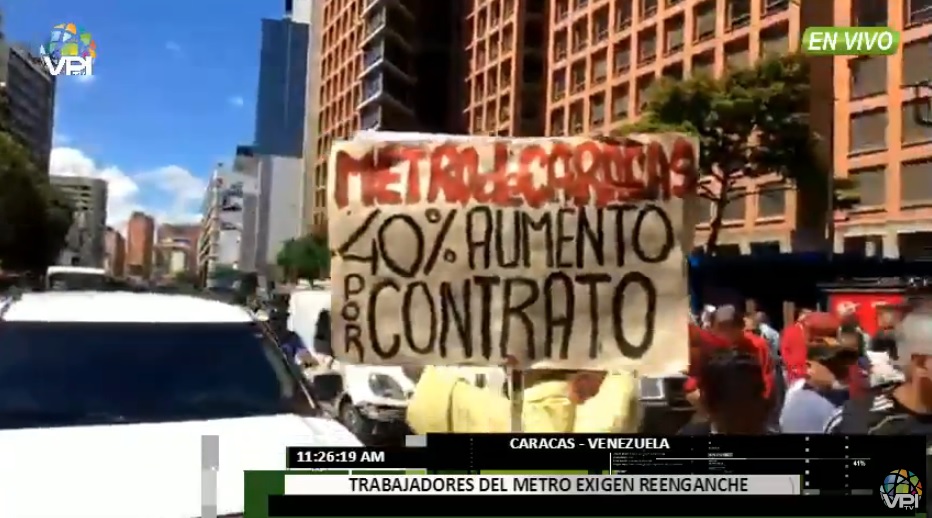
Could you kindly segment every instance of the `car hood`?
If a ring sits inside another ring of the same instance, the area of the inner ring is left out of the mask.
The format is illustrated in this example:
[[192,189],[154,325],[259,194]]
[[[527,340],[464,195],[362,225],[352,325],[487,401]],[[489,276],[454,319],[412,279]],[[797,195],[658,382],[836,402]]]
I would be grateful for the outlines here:
[[286,462],[286,445],[362,446],[360,442],[346,429],[334,421],[321,418],[305,418],[294,415],[269,416],[202,421],[29,429],[0,431],[0,485],[3,489],[0,499],[0,516],[23,518],[79,517],[190,518],[201,516],[202,435],[219,436],[219,464],[217,472],[217,510],[219,515],[243,512],[244,470],[284,470]]

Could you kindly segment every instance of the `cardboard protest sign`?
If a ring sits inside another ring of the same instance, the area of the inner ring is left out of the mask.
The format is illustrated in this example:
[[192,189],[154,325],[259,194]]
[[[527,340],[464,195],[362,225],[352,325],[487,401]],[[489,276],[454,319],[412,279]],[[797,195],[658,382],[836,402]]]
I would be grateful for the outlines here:
[[698,205],[695,195],[698,143],[680,134],[636,135],[613,143],[583,139],[472,139],[383,142],[372,139],[335,143],[329,159],[328,192],[329,239],[334,252],[331,270],[333,289],[333,349],[340,360],[370,364],[502,364],[510,355],[523,368],[609,369],[634,368],[644,374],[672,372],[687,365],[688,301],[685,254],[691,249]]

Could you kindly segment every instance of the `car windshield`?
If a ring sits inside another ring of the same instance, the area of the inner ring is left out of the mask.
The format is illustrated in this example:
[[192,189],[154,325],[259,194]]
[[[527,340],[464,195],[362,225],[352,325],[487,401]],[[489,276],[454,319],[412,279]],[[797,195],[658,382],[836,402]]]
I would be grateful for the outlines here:
[[277,349],[255,325],[249,323],[185,324],[144,323],[39,323],[7,321],[0,324],[0,416],[0,429],[111,423],[155,422],[216,419],[315,411],[295,373],[291,371]]
[[47,283],[50,291],[73,291],[96,290],[104,290],[107,286],[107,281],[106,276],[102,275],[82,273],[55,273],[47,276]]

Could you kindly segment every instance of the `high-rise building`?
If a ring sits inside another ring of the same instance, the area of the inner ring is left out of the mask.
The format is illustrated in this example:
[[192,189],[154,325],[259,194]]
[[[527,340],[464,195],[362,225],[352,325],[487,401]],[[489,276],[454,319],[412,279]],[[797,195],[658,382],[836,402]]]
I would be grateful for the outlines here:
[[63,254],[59,261],[62,264],[93,267],[102,266],[105,256],[105,236],[106,232],[108,188],[106,181],[102,179],[76,176],[65,176],[51,175],[50,182],[59,189],[72,205],[75,211],[72,226],[67,236]]
[[263,19],[261,31],[262,36],[259,67],[259,81],[257,97],[254,143],[256,154],[301,157],[304,149],[305,109],[307,98],[307,80],[310,10],[302,1],[299,15],[306,19],[295,19],[290,5],[286,5],[286,16],[281,19]]
[[11,133],[22,141],[35,159],[40,171],[48,174],[49,159],[52,146],[56,80],[48,72],[38,57],[23,46],[7,44],[0,33],[0,87],[7,99]]
[[[258,172],[259,162],[255,160],[245,160],[241,156],[236,169],[230,169],[219,163],[214,171],[205,193],[197,252],[198,273],[208,283],[219,267],[248,272],[256,271],[257,247],[257,229],[259,206],[259,183]],[[250,146],[238,146],[237,153],[251,152]]]
[[126,276],[144,279],[150,279],[153,269],[153,252],[155,223],[152,217],[139,211],[132,213],[127,225],[126,248]]
[[314,172],[318,159],[317,136],[320,132],[321,68],[321,50],[323,29],[323,2],[310,2],[311,13],[309,30],[308,67],[305,136],[302,170],[301,227],[302,233],[312,230],[314,193],[317,189],[316,180]]
[[932,258],[932,113],[928,100],[932,89],[905,87],[932,79],[932,3],[915,1],[889,2],[878,0],[837,0],[832,2],[836,19],[828,26],[887,26],[901,32],[900,51],[890,56],[849,58],[845,57],[823,58],[834,61],[832,76],[837,87],[832,96],[824,95],[822,101],[827,105],[834,104],[833,165],[836,176],[855,178],[862,205],[836,218],[835,251],[904,258]]
[[310,205],[312,229],[321,232],[326,226],[325,190],[326,186],[326,161],[332,142],[349,138],[358,130],[383,130],[463,133],[465,58],[464,26],[465,0],[453,0],[442,2],[427,0],[323,0],[322,4],[321,65],[319,133],[316,137],[315,161],[312,182],[314,189],[304,204]]
[[[801,37],[801,14],[799,6],[786,0],[555,0],[551,3],[546,132],[550,135],[595,135],[604,133],[637,117],[652,85],[662,77],[678,79],[701,73],[719,76],[729,69],[753,65],[764,54],[795,50]],[[789,250],[796,219],[794,193],[779,190],[766,199],[755,196],[740,197],[727,206],[725,224],[720,241],[724,247],[735,245],[747,251],[751,245],[775,245],[780,249]],[[697,244],[705,241],[711,212],[706,207],[704,224],[699,225]],[[743,178],[735,188],[757,192],[760,184]]]
[[[901,52],[891,56],[863,57],[812,57],[810,122],[820,138],[819,150],[836,177],[855,179],[862,203],[855,209],[834,215],[834,232],[826,232],[826,213],[811,208],[825,205],[823,200],[806,200],[812,193],[773,189],[779,180],[776,176],[739,180],[734,189],[748,194],[727,204],[719,248],[742,253],[770,250],[794,250],[833,247],[835,251],[899,257],[932,257],[932,123],[927,98],[931,89],[903,87],[930,80],[932,57],[932,8],[925,2],[887,2],[880,0],[838,0],[831,2],[794,2],[787,0],[554,0],[551,5],[551,39],[549,51],[548,135],[589,135],[605,132],[638,116],[651,85],[660,77],[680,78],[705,72],[718,76],[731,69],[752,65],[765,54],[795,51],[807,26],[887,26],[902,32]],[[697,234],[697,245],[706,240],[711,211],[707,206]]]
[[125,273],[126,245],[126,241],[119,231],[111,227],[107,227],[105,238],[105,252],[104,267],[111,276],[118,277],[123,277]]
[[197,265],[197,248],[200,232],[200,225],[160,224],[156,230],[154,260],[154,270],[161,276],[169,276],[181,273],[195,273]]
[[469,98],[464,113],[471,134],[526,136],[543,136],[545,124],[546,73],[549,11],[545,0],[492,0],[485,2],[470,2],[472,8],[465,19],[465,34],[469,63],[465,95]]
[[256,270],[267,275],[272,273],[270,268],[274,268],[278,254],[286,241],[299,237],[305,232],[302,222],[303,191],[302,187],[305,174],[304,161],[296,158],[264,155],[259,157],[258,169],[258,207],[256,227]]

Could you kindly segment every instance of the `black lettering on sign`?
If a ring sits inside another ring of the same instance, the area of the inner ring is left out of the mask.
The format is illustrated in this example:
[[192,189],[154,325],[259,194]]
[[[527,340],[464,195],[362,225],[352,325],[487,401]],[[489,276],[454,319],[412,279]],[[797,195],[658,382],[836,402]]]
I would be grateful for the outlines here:
[[581,355],[570,348],[585,343],[585,357],[596,360],[610,343],[626,358],[639,359],[649,352],[654,339],[660,293],[650,275],[652,265],[666,264],[677,245],[674,224],[662,205],[647,203],[549,210],[476,206],[459,209],[428,209],[421,218],[411,213],[384,214],[374,209],[335,251],[354,273],[343,276],[341,306],[333,311],[341,318],[343,350],[365,363],[367,353],[380,363],[409,358],[496,361],[509,355],[532,360],[564,360]]

